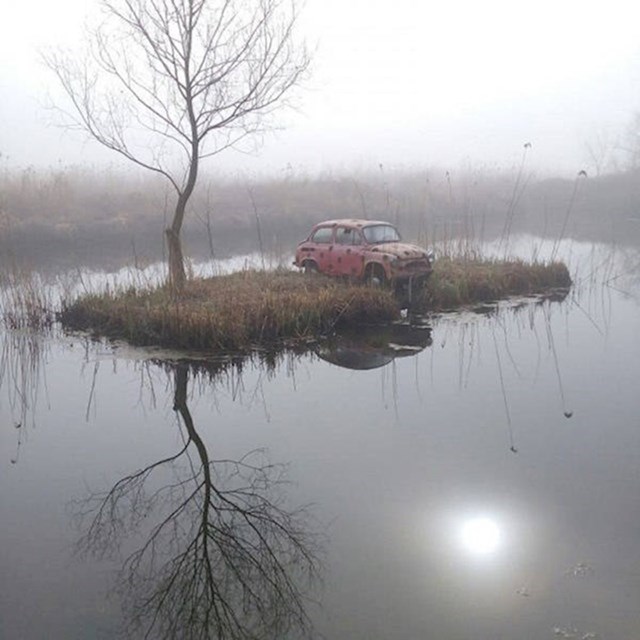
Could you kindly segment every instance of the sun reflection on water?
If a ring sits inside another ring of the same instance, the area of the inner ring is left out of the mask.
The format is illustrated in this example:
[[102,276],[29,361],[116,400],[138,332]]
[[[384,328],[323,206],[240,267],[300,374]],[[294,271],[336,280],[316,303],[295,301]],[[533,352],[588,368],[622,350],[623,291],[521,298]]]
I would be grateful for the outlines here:
[[476,517],[465,520],[459,530],[459,540],[464,550],[473,555],[480,556],[487,556],[492,555],[499,551],[503,544],[503,533],[497,521],[488,517]]

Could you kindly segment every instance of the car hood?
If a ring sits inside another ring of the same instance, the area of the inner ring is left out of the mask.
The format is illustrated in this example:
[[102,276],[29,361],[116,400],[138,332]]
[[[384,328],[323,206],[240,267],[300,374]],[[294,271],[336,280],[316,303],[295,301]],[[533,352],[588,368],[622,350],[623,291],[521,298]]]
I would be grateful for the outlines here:
[[425,257],[426,250],[416,245],[399,242],[386,243],[376,244],[372,249],[373,252],[378,252],[392,255],[402,259],[420,259]]

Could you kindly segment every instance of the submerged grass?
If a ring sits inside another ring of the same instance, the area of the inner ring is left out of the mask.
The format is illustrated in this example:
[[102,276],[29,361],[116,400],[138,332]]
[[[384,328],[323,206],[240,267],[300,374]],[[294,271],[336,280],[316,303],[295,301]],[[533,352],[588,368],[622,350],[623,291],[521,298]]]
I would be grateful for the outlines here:
[[4,271],[0,277],[0,316],[5,326],[13,330],[29,330],[42,331],[51,329],[55,319],[54,307],[49,290],[37,273],[27,271],[23,272],[15,267]]
[[[392,291],[344,282],[319,276],[308,276],[283,269],[269,272],[248,270],[228,275],[190,280],[180,297],[173,296],[167,287],[113,291],[87,295],[63,304],[59,318],[67,329],[90,330],[102,335],[121,338],[138,345],[151,345],[209,351],[246,351],[252,348],[280,342],[301,343],[341,327],[394,321],[400,314],[400,306]],[[422,310],[441,310],[495,300],[512,295],[527,295],[570,286],[571,281],[567,267],[563,263],[531,264],[516,260],[491,260],[445,257],[435,262],[433,275],[419,304]]]

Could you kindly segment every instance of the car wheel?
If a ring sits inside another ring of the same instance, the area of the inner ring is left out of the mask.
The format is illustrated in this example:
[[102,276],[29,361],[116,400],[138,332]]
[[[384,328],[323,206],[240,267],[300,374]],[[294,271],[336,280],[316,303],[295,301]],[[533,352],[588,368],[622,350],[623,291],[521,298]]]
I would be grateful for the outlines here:
[[365,282],[369,285],[375,287],[380,287],[385,286],[386,282],[385,272],[382,266],[376,264],[372,264],[367,267],[365,274]]
[[317,265],[314,261],[308,260],[304,262],[303,267],[304,273],[308,275],[313,274],[317,274],[319,271]]

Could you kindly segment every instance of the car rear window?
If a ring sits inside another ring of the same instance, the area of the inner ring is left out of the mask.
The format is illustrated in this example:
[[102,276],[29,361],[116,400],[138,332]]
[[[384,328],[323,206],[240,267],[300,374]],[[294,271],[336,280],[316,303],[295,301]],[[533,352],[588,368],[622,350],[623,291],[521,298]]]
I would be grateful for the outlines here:
[[333,231],[333,227],[321,227],[315,231],[311,239],[314,243],[328,244],[332,242]]

